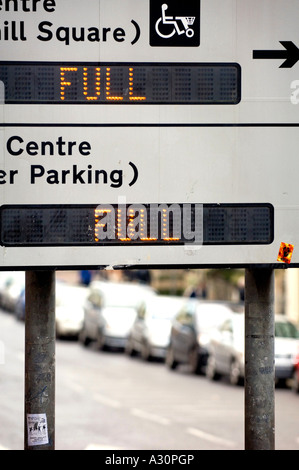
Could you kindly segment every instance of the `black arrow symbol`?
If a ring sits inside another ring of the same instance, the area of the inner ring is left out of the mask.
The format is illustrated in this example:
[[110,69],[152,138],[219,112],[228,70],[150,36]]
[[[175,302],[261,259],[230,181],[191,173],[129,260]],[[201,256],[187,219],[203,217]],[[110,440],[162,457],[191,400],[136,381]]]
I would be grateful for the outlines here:
[[299,50],[295,44],[291,41],[279,41],[285,49],[279,50],[253,50],[253,59],[286,59],[280,66],[280,68],[292,68],[299,59]]

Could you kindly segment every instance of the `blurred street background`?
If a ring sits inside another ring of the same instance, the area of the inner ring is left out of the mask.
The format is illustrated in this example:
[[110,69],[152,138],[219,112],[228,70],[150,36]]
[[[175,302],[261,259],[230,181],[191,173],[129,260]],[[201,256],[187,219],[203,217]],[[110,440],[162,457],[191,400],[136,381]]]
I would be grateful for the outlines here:
[[[92,272],[68,271],[56,273],[56,449],[75,450],[109,449],[134,450],[142,449],[171,450],[244,450],[244,387],[242,381],[243,349],[237,350],[232,331],[226,338],[226,354],[234,365],[226,370],[220,360],[217,370],[211,367],[217,362],[225,326],[230,321],[243,315],[244,285],[244,270],[159,270],[153,271],[114,271]],[[25,272],[0,273],[1,286],[0,293],[0,450],[22,450],[24,438],[24,300]],[[284,336],[288,346],[277,357],[277,381],[275,390],[276,450],[299,450],[299,400],[297,375],[299,347],[297,291],[298,277],[297,269],[276,270],[276,287],[275,312],[281,316],[277,327],[277,336]],[[141,300],[134,306],[135,312],[129,324],[124,325],[133,298]],[[118,305],[109,304],[109,292],[111,288]],[[129,305],[119,287],[124,286],[131,301]],[[207,318],[215,320],[209,330],[204,326]],[[238,341],[243,340],[243,333],[238,332]],[[183,345],[187,351],[185,358],[182,352]]]

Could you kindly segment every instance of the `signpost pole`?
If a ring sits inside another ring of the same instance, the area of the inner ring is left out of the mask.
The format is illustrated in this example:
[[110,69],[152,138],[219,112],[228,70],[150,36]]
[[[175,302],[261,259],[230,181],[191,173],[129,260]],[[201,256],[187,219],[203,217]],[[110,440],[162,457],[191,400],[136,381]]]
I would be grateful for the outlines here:
[[245,269],[245,450],[274,450],[275,444],[275,431],[274,427],[275,417],[274,413],[275,401],[274,395],[275,389],[274,346],[274,270],[270,268]]
[[26,278],[25,335],[25,434],[24,450],[54,450],[55,446],[55,271],[26,271]]

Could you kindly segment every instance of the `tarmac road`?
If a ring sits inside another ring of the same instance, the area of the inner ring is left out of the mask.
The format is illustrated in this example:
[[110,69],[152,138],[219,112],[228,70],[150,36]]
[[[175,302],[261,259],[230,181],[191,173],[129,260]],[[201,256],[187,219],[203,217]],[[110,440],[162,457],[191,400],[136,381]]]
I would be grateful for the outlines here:
[[[119,352],[99,352],[90,347],[86,348],[74,341],[58,340],[56,346],[56,450],[154,450],[244,450],[244,388],[234,387],[225,381],[213,383],[204,377],[192,375],[186,367],[173,372],[168,370],[164,364],[159,362],[146,363],[139,358],[130,358]],[[0,358],[0,449],[22,450],[24,437],[23,425],[24,415],[24,324],[16,321],[12,314],[0,313],[0,340],[4,348],[4,357]],[[276,389],[276,450],[299,450],[299,397],[289,389]]]

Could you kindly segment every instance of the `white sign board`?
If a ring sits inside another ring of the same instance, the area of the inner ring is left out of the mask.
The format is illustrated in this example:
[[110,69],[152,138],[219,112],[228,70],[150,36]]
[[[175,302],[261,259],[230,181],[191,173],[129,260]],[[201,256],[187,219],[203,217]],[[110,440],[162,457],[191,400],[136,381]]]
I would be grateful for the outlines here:
[[299,102],[299,31],[296,21],[299,11],[299,0],[251,0],[241,2],[236,0],[164,0],[1,0],[0,7],[0,269],[51,267],[58,269],[69,267],[187,266],[194,267],[271,265],[276,267],[299,266],[299,195],[298,188],[299,160],[297,154]]

